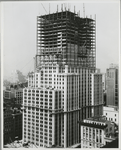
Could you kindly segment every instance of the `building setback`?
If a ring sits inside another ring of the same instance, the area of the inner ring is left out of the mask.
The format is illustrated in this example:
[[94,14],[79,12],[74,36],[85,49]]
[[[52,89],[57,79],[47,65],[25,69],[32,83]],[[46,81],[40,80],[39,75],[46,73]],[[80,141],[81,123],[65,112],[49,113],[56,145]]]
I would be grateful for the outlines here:
[[55,13],[41,16],[37,16],[37,51],[35,61],[35,72],[29,74],[28,81],[28,87],[23,90],[23,104],[24,108],[23,117],[23,138],[24,142],[29,142],[41,147],[68,147],[73,146],[81,143],[80,127],[79,126],[78,121],[92,116],[92,96],[92,75],[95,71],[96,63],[95,31],[95,20],[88,18],[81,18],[75,13],[68,11],[64,11]]

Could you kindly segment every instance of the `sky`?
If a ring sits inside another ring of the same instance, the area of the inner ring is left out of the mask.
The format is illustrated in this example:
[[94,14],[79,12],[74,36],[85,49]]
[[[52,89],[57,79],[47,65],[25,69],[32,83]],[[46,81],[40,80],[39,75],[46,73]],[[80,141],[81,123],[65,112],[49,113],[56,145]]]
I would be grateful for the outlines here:
[[[13,2],[2,2],[2,29],[2,37],[1,35],[3,58],[3,78],[8,80],[12,78],[16,70],[20,70],[25,76],[28,72],[33,71],[34,65],[34,61],[33,57],[35,56],[36,52],[36,27],[37,19],[36,21],[38,15],[44,15],[48,13],[50,8],[50,13],[53,13],[57,11],[57,4],[58,6],[58,10],[61,11],[61,5],[62,1],[57,3],[50,1],[28,1],[30,2],[25,1],[19,2],[21,1]],[[119,0],[114,1],[110,0],[111,1],[84,1],[85,12],[85,16],[90,17],[91,14],[94,19],[96,13],[96,67],[101,69],[101,72],[104,73],[106,72],[106,68],[108,68],[111,63],[119,64],[119,21],[120,16],[119,11]],[[71,12],[74,12],[74,7],[75,5],[76,14],[80,9],[80,16],[82,17],[84,16],[83,9],[83,1],[73,1],[63,1],[63,6],[70,7]],[[50,7],[49,6],[50,3]]]

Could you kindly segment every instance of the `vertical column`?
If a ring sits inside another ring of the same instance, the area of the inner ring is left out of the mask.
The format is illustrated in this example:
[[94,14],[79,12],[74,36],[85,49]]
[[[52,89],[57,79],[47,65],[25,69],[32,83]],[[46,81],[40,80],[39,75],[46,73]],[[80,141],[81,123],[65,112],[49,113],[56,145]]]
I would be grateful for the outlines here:
[[[55,143],[55,115],[52,115],[52,145],[56,144]],[[52,106],[52,110],[56,109],[55,108],[55,91],[52,91],[53,93]]]
[[[23,114],[22,119],[22,124],[23,122],[22,127],[23,125],[22,130],[22,138],[24,142],[24,112],[25,114],[24,110],[24,109],[23,109],[22,116]],[[26,89],[23,89],[23,104],[22,102],[23,108],[24,108],[25,108],[24,105],[24,95],[25,91],[24,90]]]
[[[91,81],[92,79],[91,84],[91,91],[92,89],[91,94],[91,102],[92,104],[90,105],[94,105],[94,74],[91,74]],[[95,114],[94,113],[94,107],[92,107],[92,118]]]
[[95,131],[95,148],[97,148],[97,144],[96,137],[97,136],[96,133],[96,128],[94,129]]
[[[80,129],[81,133],[80,131],[81,137],[81,148],[83,148],[83,138],[84,140],[83,135],[83,131],[86,131],[84,130],[83,130],[83,126],[81,124],[81,131]],[[85,134],[86,136],[86,133]]]
[[[67,76],[64,76],[64,111],[67,111]],[[68,147],[67,146],[67,115],[68,114],[64,113],[64,148]],[[65,66],[65,73],[67,73],[67,66]]]
[[105,145],[106,143],[104,139],[105,139],[104,134],[104,130],[102,130],[102,144]]
[[68,65],[65,65],[65,73],[68,73]]
[[58,75],[59,71],[59,65],[57,63],[56,68],[56,72]]

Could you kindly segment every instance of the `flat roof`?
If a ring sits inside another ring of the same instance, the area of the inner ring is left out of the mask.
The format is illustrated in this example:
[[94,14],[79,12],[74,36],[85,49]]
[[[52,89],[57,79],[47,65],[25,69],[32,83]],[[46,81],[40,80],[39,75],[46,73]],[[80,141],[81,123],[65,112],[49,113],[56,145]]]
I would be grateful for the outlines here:
[[83,120],[89,120],[93,121],[102,122],[104,123],[108,121],[103,119],[105,116],[96,116],[94,117],[93,117],[86,119]]

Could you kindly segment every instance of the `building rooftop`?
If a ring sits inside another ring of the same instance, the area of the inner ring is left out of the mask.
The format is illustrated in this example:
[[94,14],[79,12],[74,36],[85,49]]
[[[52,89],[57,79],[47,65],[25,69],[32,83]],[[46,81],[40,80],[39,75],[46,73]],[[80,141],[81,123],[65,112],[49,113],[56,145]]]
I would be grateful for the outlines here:
[[82,121],[77,122],[81,124],[80,125],[91,127],[102,129],[106,128],[109,123],[112,123],[113,125],[113,122],[103,119],[106,117],[104,116],[96,116],[98,117],[93,117],[86,119],[85,119]]
[[108,121],[103,118],[106,116],[94,116],[96,117],[92,117],[84,120],[89,120],[99,122],[103,122],[104,123]]
[[108,105],[104,107],[106,107],[117,108],[118,108],[118,106]]
[[105,111],[106,109],[106,107],[108,111],[109,110],[118,111],[119,110],[118,106],[117,106],[108,105],[103,107]]
[[110,64],[109,68],[114,68],[118,69],[118,64],[112,64],[114,63]]
[[86,122],[81,122],[80,120],[79,124],[84,126],[97,128],[100,129],[105,129],[107,126],[107,124],[103,125],[104,124],[97,124],[94,122],[90,123]]

